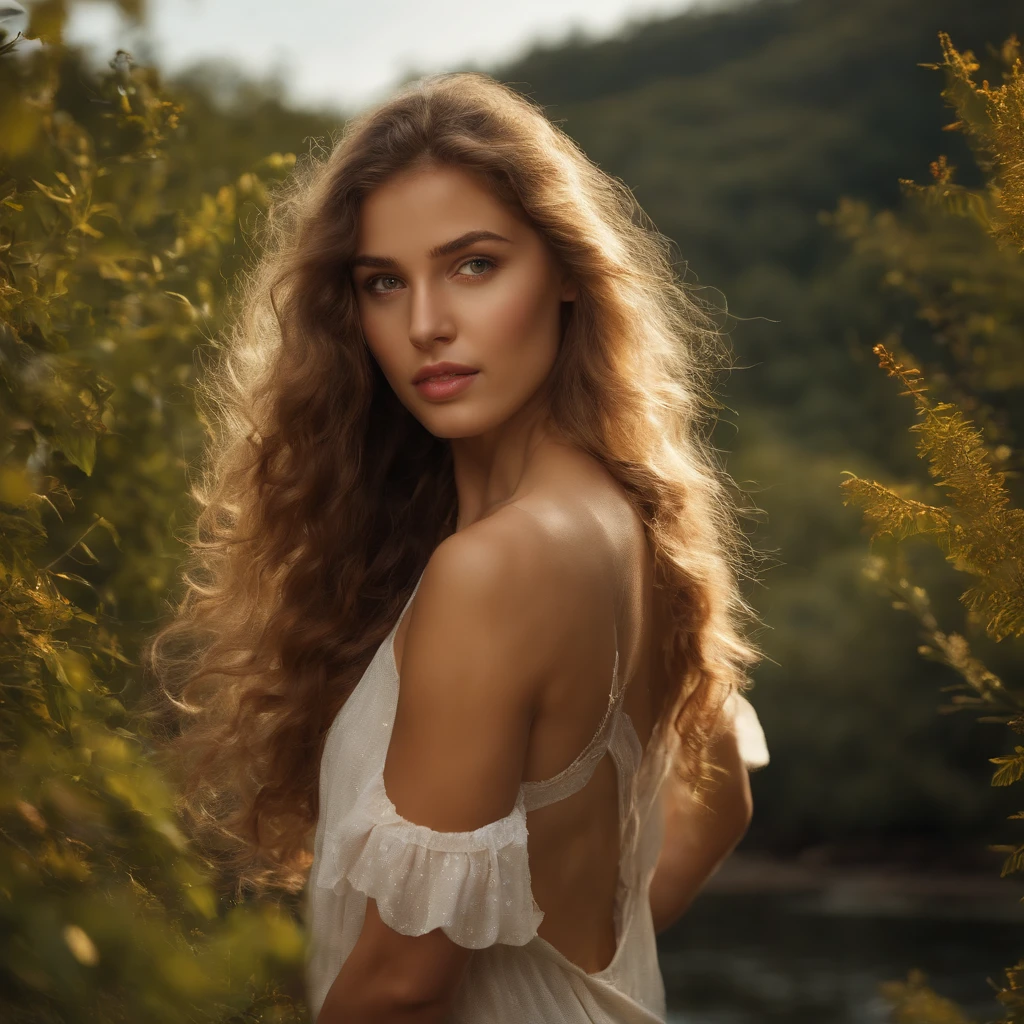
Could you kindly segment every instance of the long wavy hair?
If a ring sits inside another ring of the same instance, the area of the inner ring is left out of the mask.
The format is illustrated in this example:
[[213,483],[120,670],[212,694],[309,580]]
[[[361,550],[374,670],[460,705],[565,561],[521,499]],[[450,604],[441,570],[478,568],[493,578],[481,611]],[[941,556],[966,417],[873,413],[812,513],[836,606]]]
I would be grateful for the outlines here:
[[749,685],[748,667],[761,659],[743,623],[759,621],[739,589],[756,556],[740,525],[733,485],[708,438],[718,408],[712,387],[729,354],[716,316],[675,274],[670,241],[658,233],[627,187],[598,168],[531,100],[481,73],[453,73],[422,78],[348,123],[330,151],[304,160],[276,198],[262,229],[260,256],[244,278],[234,317],[198,394],[208,427],[205,453],[192,494],[199,506],[183,572],[184,593],[145,654],[174,720],[161,751],[178,779],[182,812],[208,851],[227,860],[240,886],[298,891],[306,881],[318,808],[319,766],[327,730],[395,621],[434,548],[456,528],[456,499],[450,443],[434,436],[400,403],[364,342],[349,271],[363,199],[395,173],[426,160],[475,171],[542,234],[578,286],[546,388],[551,417],[563,436],[607,467],[643,519],[652,556],[665,670],[674,685],[658,716],[658,734],[676,742],[678,770],[695,784],[708,777],[706,749],[728,695]]

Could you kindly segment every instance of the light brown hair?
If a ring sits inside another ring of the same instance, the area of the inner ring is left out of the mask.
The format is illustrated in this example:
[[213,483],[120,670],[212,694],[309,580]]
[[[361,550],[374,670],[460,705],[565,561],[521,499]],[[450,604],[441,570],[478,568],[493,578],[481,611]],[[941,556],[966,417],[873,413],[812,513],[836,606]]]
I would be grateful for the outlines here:
[[209,848],[224,854],[242,884],[298,890],[305,881],[317,813],[320,757],[328,728],[392,625],[434,548],[455,529],[456,500],[450,444],[431,435],[396,397],[364,343],[349,271],[363,199],[392,174],[426,160],[476,171],[544,236],[579,287],[546,388],[552,419],[566,439],[599,460],[619,482],[646,526],[663,614],[664,659],[675,688],[661,711],[680,739],[679,770],[695,782],[706,776],[706,745],[727,695],[748,683],[746,669],[761,657],[740,626],[756,617],[739,590],[754,558],[726,475],[708,438],[716,407],[711,387],[728,351],[712,314],[694,299],[673,268],[670,242],[656,231],[627,187],[598,168],[530,99],[478,72],[428,76],[348,123],[329,155],[305,161],[275,201],[261,238],[263,255],[248,275],[221,356],[207,374],[203,393],[209,430],[181,602],[149,647],[148,662],[178,721],[166,748],[168,766],[179,766],[182,810]]

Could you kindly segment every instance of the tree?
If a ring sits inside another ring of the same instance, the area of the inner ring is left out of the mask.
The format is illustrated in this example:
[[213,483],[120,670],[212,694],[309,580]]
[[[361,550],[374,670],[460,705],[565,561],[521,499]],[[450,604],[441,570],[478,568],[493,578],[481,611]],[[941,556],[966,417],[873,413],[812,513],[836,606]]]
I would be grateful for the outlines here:
[[[30,51],[0,36],[0,568],[0,1016],[10,1022],[306,1020],[296,977],[304,948],[293,908],[232,897],[180,827],[174,793],[151,759],[153,735],[134,705],[144,688],[134,654],[161,605],[181,556],[172,531],[187,492],[187,470],[201,443],[202,427],[191,399],[196,354],[214,336],[225,307],[231,269],[245,251],[238,220],[263,209],[271,183],[290,169],[295,157],[275,152],[211,192],[196,188],[183,108],[165,92],[157,74],[119,51],[106,73],[94,74],[61,41],[66,4],[52,0],[34,5],[27,35],[44,43]],[[88,95],[85,113],[73,110]]]
[[[1024,636],[1024,509],[1014,505],[1009,481],[1018,475],[1024,364],[1020,351],[1024,239],[1024,70],[1015,36],[1002,47],[1003,84],[994,88],[973,79],[980,66],[970,51],[958,52],[946,33],[940,33],[943,61],[946,83],[943,95],[960,117],[948,127],[968,133],[988,182],[983,189],[970,189],[954,183],[954,170],[943,156],[932,164],[933,183],[924,186],[903,181],[909,203],[927,215],[965,219],[972,249],[955,248],[957,273],[949,274],[949,252],[940,247],[926,248],[914,232],[891,215],[868,216],[864,204],[842,203],[832,222],[859,248],[870,248],[887,258],[886,282],[909,293],[919,304],[919,316],[937,334],[946,363],[933,375],[958,401],[931,399],[922,373],[891,351],[901,340],[893,337],[873,346],[880,364],[914,402],[918,453],[945,499],[924,500],[917,487],[894,488],[850,474],[842,484],[845,502],[861,506],[875,539],[922,537],[937,545],[953,567],[973,580],[961,595],[969,628],[997,642]],[[1024,735],[1024,684],[1003,680],[977,657],[967,636],[941,629],[924,589],[909,582],[903,561],[876,556],[867,569],[896,595],[895,606],[915,614],[922,632],[921,654],[952,669],[960,679],[945,689],[953,694],[944,710],[972,709],[983,722],[1004,724]],[[916,971],[905,983],[891,983],[885,988],[899,1024],[966,1020],[958,1009],[931,991]],[[1006,1024],[1024,1022],[1024,959],[1005,971],[1006,981],[998,990]],[[993,786],[1008,786],[1024,778],[1024,744],[994,758]],[[1024,870],[1024,844],[1004,846],[1003,876]],[[965,415],[968,403],[980,426]]]

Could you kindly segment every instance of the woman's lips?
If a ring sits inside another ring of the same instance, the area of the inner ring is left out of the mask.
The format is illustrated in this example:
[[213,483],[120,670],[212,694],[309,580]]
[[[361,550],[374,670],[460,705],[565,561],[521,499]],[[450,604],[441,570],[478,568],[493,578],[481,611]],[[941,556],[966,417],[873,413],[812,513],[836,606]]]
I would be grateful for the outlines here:
[[415,386],[418,392],[423,396],[429,399],[441,399],[450,397],[463,391],[470,386],[479,371],[471,373],[459,374],[445,374],[420,381]]

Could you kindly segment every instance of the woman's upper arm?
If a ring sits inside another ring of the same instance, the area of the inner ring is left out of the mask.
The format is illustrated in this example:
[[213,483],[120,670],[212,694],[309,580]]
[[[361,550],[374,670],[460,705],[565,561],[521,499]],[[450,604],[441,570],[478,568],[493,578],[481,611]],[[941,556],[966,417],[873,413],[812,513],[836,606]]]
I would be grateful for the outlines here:
[[723,727],[710,744],[708,758],[719,770],[702,803],[698,802],[688,785],[679,780],[673,768],[664,779],[659,795],[663,826],[662,846],[650,889],[650,900],[657,930],[661,931],[678,918],[744,835],[751,819],[753,808],[748,769],[757,763],[749,758],[756,752],[744,739],[742,722],[736,714],[736,704],[728,707]]
[[469,535],[450,538],[435,551],[425,571],[411,613],[403,651],[397,709],[384,769],[385,787],[399,814],[440,831],[469,830],[510,813],[519,791],[541,676],[535,644],[531,644],[531,579],[511,545],[494,544],[489,537]]
[[[707,758],[717,769],[715,786],[707,798],[707,812],[718,814],[724,829],[732,822],[740,821],[749,824],[753,809],[749,772],[763,767],[770,762],[765,736],[754,708],[740,692],[733,691],[723,709],[721,726],[709,745]],[[670,771],[663,784],[660,797],[668,842],[668,828],[676,826],[679,818],[689,822],[693,813],[688,788]]]
[[[443,543],[432,556],[417,591],[403,647],[397,708],[383,771],[383,786],[396,814],[429,846],[445,847],[446,833],[460,833],[459,842],[451,849],[470,850],[474,834],[495,850],[515,836],[514,844],[503,851],[513,872],[526,872],[525,816],[520,824],[516,807],[541,673],[535,664],[535,647],[529,644],[530,572],[524,571],[523,552],[490,543],[487,538],[460,535]],[[436,927],[425,934],[401,934],[383,922],[373,901],[368,901],[366,920],[353,956],[390,981],[395,997],[407,1002],[443,1002],[453,994],[471,952]],[[525,941],[532,915],[527,883],[516,885],[521,907],[501,910],[513,941]],[[477,895],[452,893],[437,896],[479,912]],[[482,870],[476,860],[453,864],[453,870],[466,873],[467,885]],[[487,850],[467,856],[492,863]]]
[[674,770],[670,770],[663,783],[659,796],[664,826],[663,853],[669,853],[699,844],[712,850],[736,841],[735,833],[744,829],[749,822],[752,809],[748,772],[741,756],[735,732],[731,726],[723,729],[711,743],[707,756],[716,769],[713,781],[703,797],[703,803],[697,800],[687,783],[679,779]]

